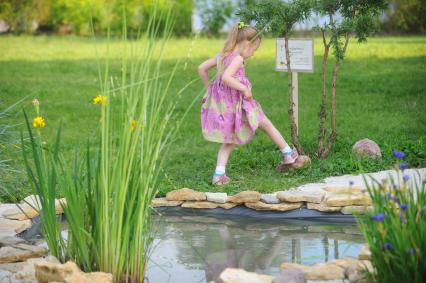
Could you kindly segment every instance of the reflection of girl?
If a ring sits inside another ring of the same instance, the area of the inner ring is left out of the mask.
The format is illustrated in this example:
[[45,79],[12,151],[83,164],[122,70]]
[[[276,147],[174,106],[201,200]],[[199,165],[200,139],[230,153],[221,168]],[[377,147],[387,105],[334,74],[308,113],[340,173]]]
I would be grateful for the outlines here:
[[[228,226],[224,226],[219,230],[219,234],[223,243],[225,243],[225,251],[213,253],[208,255],[206,265],[206,279],[208,283],[212,281],[217,282],[220,275],[226,268],[240,268],[249,271],[264,274],[266,269],[270,266],[272,262],[278,255],[282,249],[284,241],[284,238],[280,235],[275,237],[270,248],[265,250],[257,256],[254,252],[247,249],[238,249],[236,241],[229,231]],[[261,232],[262,236],[267,232]]]

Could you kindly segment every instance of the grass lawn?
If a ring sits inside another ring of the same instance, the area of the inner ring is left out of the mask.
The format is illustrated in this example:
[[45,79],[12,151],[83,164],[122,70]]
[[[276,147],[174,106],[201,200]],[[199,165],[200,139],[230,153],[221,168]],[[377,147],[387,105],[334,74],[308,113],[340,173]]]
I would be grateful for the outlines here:
[[[390,151],[395,148],[407,152],[407,161],[414,167],[425,167],[426,154],[426,37],[381,37],[369,39],[366,44],[359,44],[354,40],[350,42],[347,56],[342,65],[337,84],[337,115],[338,138],[332,154],[325,161],[314,158],[319,121],[318,116],[321,91],[321,71],[322,45],[319,39],[315,39],[315,73],[299,75],[299,112],[300,140],[306,151],[313,159],[312,166],[302,170],[282,174],[274,171],[281,157],[275,146],[260,130],[250,144],[237,147],[231,156],[227,172],[233,182],[225,187],[213,188],[210,184],[219,145],[203,140],[200,127],[200,96],[192,108],[172,146],[170,154],[159,189],[161,194],[176,188],[187,187],[204,191],[221,191],[231,193],[253,189],[264,192],[274,191],[303,183],[317,181],[327,176],[374,171],[388,169],[393,163]],[[94,138],[98,122],[98,114],[91,104],[91,99],[98,93],[97,50],[102,54],[106,46],[105,40],[96,42],[88,38],[68,37],[24,37],[2,36],[0,40],[0,110],[25,97],[22,105],[33,115],[31,100],[38,97],[48,126],[44,130],[47,142],[52,141],[60,119],[64,122],[63,137],[63,148],[65,155],[71,156],[74,149],[84,146],[88,137]],[[259,101],[267,115],[290,142],[287,108],[287,74],[274,71],[275,40],[266,38],[254,57],[247,62],[247,73],[253,85],[253,96]],[[216,54],[223,44],[223,40],[205,39],[172,39],[166,52],[165,71],[171,70],[178,58],[182,61],[171,89],[178,89],[197,76],[197,66],[203,60]],[[361,138],[372,138],[382,147],[382,160],[359,160],[351,155],[352,145]],[[24,172],[1,172],[0,184],[19,197],[29,191]],[[200,81],[191,86],[184,94],[177,111],[183,112],[203,88]],[[0,159],[12,159],[11,166],[18,170],[23,170],[20,150],[12,146],[5,149]],[[114,66],[117,74],[119,69],[118,58],[124,47],[118,42],[111,42],[111,55],[118,60]],[[16,124],[23,123],[23,114],[18,110],[16,114],[4,119],[0,123]],[[16,129],[16,136],[18,140],[20,125]],[[169,99],[175,99],[172,92]]]

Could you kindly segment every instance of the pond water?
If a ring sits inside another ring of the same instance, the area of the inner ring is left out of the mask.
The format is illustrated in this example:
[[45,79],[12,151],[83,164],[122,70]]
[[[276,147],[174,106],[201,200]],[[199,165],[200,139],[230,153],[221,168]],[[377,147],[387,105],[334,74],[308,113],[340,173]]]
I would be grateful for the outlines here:
[[155,238],[148,265],[147,282],[154,283],[165,283],[208,282],[216,280],[220,273],[227,267],[242,268],[248,271],[271,275],[278,275],[280,263],[289,262],[308,264],[331,261],[335,259],[349,256],[356,257],[365,242],[355,223],[343,224],[334,224],[297,220],[270,220],[235,217],[231,218],[222,218],[207,216],[162,216],[154,215],[153,224]]

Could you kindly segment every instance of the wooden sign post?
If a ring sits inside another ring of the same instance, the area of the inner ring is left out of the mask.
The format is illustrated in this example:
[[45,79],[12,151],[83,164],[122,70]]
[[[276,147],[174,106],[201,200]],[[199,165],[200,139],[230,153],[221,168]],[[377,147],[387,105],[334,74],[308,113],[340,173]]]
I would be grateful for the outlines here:
[[[298,73],[301,72],[314,73],[313,39],[289,39],[290,66],[292,71],[292,79],[293,91],[291,95],[293,96],[294,106],[295,111],[294,111],[297,128],[297,132],[299,130],[298,117],[298,88]],[[286,56],[285,43],[284,38],[277,38],[276,43],[276,71],[282,71],[287,72],[287,63]]]

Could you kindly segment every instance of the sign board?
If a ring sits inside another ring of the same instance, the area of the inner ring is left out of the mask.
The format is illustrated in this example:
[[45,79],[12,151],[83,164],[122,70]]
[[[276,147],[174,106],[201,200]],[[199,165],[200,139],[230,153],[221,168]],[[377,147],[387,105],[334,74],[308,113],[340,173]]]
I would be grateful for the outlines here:
[[[292,72],[314,72],[313,40],[311,39],[289,39],[290,60]],[[284,38],[277,38],[276,43],[276,71],[287,71],[287,63],[285,51],[285,42]]]

